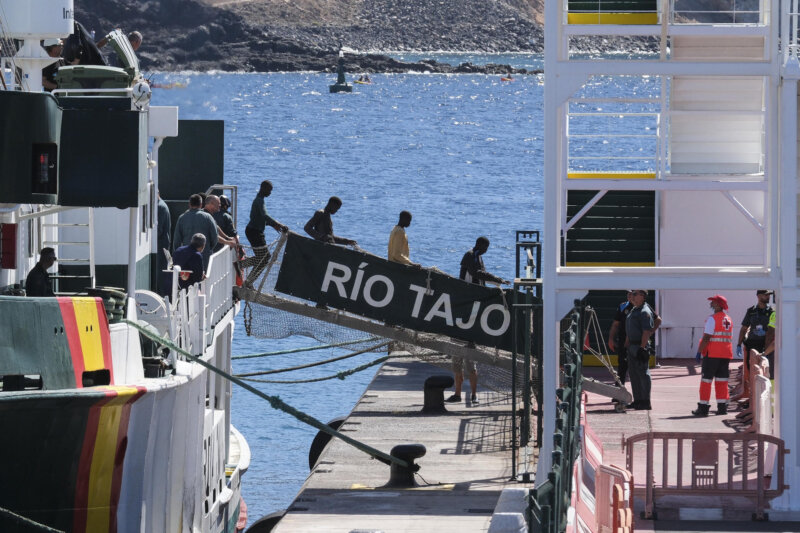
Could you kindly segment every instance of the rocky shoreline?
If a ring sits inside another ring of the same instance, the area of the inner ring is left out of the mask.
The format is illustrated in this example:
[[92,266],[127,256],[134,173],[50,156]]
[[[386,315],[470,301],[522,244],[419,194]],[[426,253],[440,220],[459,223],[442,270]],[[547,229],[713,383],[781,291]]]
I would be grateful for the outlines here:
[[[76,19],[98,38],[117,26],[125,31],[138,30],[144,34],[144,42],[138,52],[142,70],[177,71],[291,72],[296,71],[334,72],[339,45],[358,50],[444,50],[485,52],[542,52],[542,28],[524,11],[510,7],[515,1],[465,0],[458,2],[432,2],[424,0],[361,0],[358,11],[345,9],[352,4],[342,0],[296,0],[286,8],[298,11],[275,12],[275,6],[281,3],[264,0],[150,0],[143,3],[124,0],[76,0]],[[499,64],[474,65],[467,63],[455,66],[430,60],[407,63],[377,52],[345,55],[345,69],[351,72],[390,73],[415,72],[451,73],[524,74],[532,72]],[[524,7],[537,0],[515,0]]]

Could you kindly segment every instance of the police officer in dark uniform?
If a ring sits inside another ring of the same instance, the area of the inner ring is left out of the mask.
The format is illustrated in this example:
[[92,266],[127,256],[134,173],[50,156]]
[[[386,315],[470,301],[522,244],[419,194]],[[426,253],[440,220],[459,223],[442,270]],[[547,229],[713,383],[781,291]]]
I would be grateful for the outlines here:
[[770,318],[775,310],[768,303],[773,291],[767,290],[757,290],[757,304],[748,308],[742,321],[736,348],[736,356],[744,359],[742,389],[733,399],[749,398],[750,392],[750,351],[754,349],[758,353],[762,353],[766,346],[766,337]]
[[632,300],[633,290],[627,290],[627,300],[623,302],[617,307],[609,333],[608,338],[608,345],[611,351],[617,354],[617,372],[621,383],[625,384],[628,370],[627,355],[627,351],[624,344],[626,336],[626,320],[627,316],[633,308]]
[[736,352],[737,358],[742,356],[742,346],[744,345],[744,355],[746,364],[748,364],[749,356],[749,350],[754,349],[759,352],[764,351],[768,322],[774,310],[769,304],[769,300],[772,293],[770,290],[757,290],[757,295],[758,303],[748,308],[742,321],[737,344]]

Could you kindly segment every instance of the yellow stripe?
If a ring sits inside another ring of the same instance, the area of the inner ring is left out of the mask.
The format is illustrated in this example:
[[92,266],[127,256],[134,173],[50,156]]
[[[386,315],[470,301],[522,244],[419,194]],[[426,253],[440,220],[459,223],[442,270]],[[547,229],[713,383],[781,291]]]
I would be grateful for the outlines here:
[[123,406],[139,391],[134,387],[115,387],[104,388],[115,391],[119,394],[101,408],[91,466],[87,503],[87,522],[86,531],[108,531],[110,515],[110,500],[119,428]]
[[656,175],[655,172],[570,172],[566,175],[568,179],[655,179]]
[[585,262],[567,262],[566,267],[654,267],[656,262]]
[[[583,366],[588,367],[598,367],[605,366],[602,362],[599,357],[589,352],[585,352],[583,355]],[[618,355],[612,354],[607,356],[609,362],[616,370],[618,363]],[[651,356],[649,360],[649,367],[654,369],[655,365],[655,357]]]
[[577,24],[590,25],[597,24],[620,25],[651,25],[658,24],[658,13],[568,13],[568,24]]
[[92,371],[104,368],[104,363],[97,304],[95,298],[85,298],[77,297],[72,299],[84,361],[85,371]]

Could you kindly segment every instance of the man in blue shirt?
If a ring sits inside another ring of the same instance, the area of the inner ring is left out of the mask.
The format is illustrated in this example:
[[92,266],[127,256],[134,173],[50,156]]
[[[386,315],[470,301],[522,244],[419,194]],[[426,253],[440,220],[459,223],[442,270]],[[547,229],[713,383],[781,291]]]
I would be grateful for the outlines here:
[[173,255],[173,265],[181,267],[181,272],[178,283],[180,289],[185,289],[192,285],[201,281],[204,279],[203,262],[202,252],[206,244],[206,237],[201,233],[197,233],[192,236],[189,245],[182,246],[176,249]]

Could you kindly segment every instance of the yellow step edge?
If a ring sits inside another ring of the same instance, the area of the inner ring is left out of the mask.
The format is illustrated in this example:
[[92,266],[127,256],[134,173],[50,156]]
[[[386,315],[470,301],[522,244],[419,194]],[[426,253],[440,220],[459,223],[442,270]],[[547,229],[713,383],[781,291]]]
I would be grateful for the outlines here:
[[658,13],[568,13],[568,24],[585,25],[653,25],[658,24]]
[[[583,355],[583,361],[582,363],[584,367],[600,367],[605,366],[597,356],[586,351]],[[607,356],[610,363],[616,370],[618,363],[618,357],[616,354]],[[655,367],[655,357],[651,356],[648,365],[651,369]]]
[[656,266],[654,262],[567,262],[565,266],[570,267],[652,267]]
[[655,179],[656,175],[655,172],[570,172],[566,174],[568,179]]

